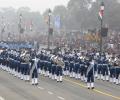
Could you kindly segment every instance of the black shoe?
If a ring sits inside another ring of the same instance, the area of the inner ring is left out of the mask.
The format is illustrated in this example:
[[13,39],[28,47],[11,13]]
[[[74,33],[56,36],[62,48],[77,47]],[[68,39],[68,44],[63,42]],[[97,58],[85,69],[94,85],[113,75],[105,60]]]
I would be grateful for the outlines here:
[[24,81],[27,82],[27,80]]
[[30,82],[30,80],[26,80],[26,82]]
[[94,87],[90,88],[93,89],[94,89]]
[[39,83],[34,84],[37,86],[38,84]]
[[86,89],[91,89],[89,87]]

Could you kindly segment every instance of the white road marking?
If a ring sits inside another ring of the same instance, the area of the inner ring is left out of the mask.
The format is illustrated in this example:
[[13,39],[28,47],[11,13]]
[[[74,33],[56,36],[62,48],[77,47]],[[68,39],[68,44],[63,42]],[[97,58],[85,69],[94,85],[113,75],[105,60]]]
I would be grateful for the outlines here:
[[0,100],[6,100],[4,98],[0,96]]
[[66,99],[60,96],[58,96],[59,99],[64,100]]
[[42,87],[38,87],[39,89],[44,90],[44,88]]
[[53,93],[54,92],[48,91],[48,94],[52,95]]

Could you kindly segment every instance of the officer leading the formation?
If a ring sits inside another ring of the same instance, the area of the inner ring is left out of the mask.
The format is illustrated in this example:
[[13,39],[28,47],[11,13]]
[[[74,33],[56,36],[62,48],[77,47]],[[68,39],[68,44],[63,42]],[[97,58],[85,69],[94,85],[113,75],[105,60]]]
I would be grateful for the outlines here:
[[90,62],[86,65],[88,66],[86,75],[87,77],[87,85],[88,89],[91,89],[89,88],[94,89],[94,67],[95,63],[94,59],[90,58],[89,61]]

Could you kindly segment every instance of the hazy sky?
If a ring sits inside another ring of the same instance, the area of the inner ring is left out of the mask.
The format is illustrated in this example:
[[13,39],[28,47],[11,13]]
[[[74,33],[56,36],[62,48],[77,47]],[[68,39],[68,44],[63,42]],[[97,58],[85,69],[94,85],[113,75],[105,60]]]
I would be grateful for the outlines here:
[[49,8],[53,9],[55,7],[53,6],[60,5],[65,5],[66,6],[69,0],[0,0],[0,8],[3,7],[12,7],[18,9],[20,7],[26,7],[24,6],[30,7],[32,11],[40,11],[41,13],[45,11],[45,9]]

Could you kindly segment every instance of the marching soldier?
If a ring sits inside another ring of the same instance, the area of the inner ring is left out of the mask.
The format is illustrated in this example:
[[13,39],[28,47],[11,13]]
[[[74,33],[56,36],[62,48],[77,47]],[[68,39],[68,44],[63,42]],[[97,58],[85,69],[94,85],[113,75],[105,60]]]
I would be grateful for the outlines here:
[[52,78],[51,76],[52,80],[58,79],[56,77],[56,66],[57,66],[56,62],[53,62],[52,60],[51,72],[52,70]]
[[102,69],[103,81],[105,80],[108,81],[109,80],[109,76],[108,72],[109,74],[109,69],[108,62],[106,58],[104,58],[103,61]]
[[97,61],[97,70],[98,72],[97,79],[102,79],[102,69],[103,65],[102,67],[103,61],[102,57],[99,57]]
[[41,60],[39,60],[37,65],[38,67],[38,73],[41,74]]
[[89,62],[87,66],[88,66],[86,76],[87,74],[87,85],[88,89],[91,89],[89,88],[94,89],[94,65],[95,63],[93,59],[91,57],[89,61]]
[[85,64],[84,59],[81,55],[80,62],[80,69],[81,67],[80,72],[81,70],[80,74],[81,72],[81,80],[84,81],[85,79]]
[[64,71],[64,75],[66,75],[64,76],[69,75],[69,63],[67,55],[64,55],[63,59],[65,64]]
[[32,85],[38,85],[38,72],[37,68],[38,70],[37,66],[38,68],[38,63],[39,59],[35,57],[36,58],[32,59],[32,64],[33,62],[31,71],[32,79]]
[[47,64],[48,68],[48,75],[50,79],[52,76],[52,64],[50,60],[48,62],[48,66]]
[[120,67],[118,58],[116,58],[115,63],[115,69],[116,79],[116,83],[115,81],[116,85],[118,85],[120,81],[119,77],[120,73]]
[[115,67],[116,65],[114,61],[114,57],[110,57],[112,58],[109,58],[109,63],[110,73],[110,77],[109,81],[115,83],[116,79],[115,78]]
[[26,51],[22,51],[20,57],[21,57],[20,66],[20,73],[21,71],[20,79],[23,80],[25,79],[25,74],[24,76],[25,72],[26,66],[25,60],[25,57]]
[[69,64],[70,68],[69,66],[69,72],[70,78],[73,78],[75,76],[74,69],[74,60],[73,56],[70,56],[70,66]]
[[63,73],[64,63],[62,60],[63,59],[59,57],[58,56],[57,61],[56,73],[57,75],[57,82],[62,82],[62,77]]
[[39,60],[38,65],[39,71],[38,71],[42,76],[44,73],[44,56],[42,52],[41,53],[39,57],[41,59]]
[[75,73],[75,79],[79,79],[80,77],[80,66],[79,61],[76,61],[74,69]]
[[24,59],[26,64],[25,65],[24,71],[25,69],[24,74],[24,79],[25,81],[29,81],[30,79],[30,56],[29,52],[27,52]]

